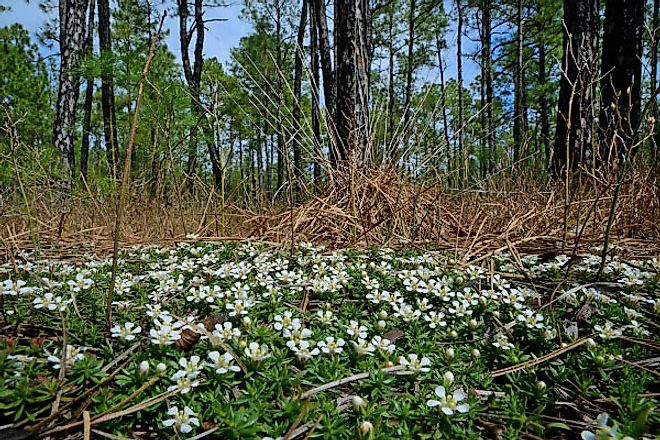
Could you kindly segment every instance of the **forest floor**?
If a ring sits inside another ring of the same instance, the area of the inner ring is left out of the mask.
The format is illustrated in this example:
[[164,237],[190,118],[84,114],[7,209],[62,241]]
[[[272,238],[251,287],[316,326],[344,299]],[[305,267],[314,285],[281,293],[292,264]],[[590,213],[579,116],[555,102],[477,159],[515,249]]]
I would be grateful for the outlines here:
[[49,259],[25,251],[0,267],[2,317],[0,323],[0,438],[25,438],[30,434],[45,438],[279,438],[378,439],[413,438],[652,438],[659,434],[658,398],[660,266],[659,258],[634,259],[615,246],[603,256],[602,248],[570,256],[560,254],[524,255],[493,252],[469,263],[449,253],[419,249],[328,250],[305,243],[282,247],[239,241],[217,243],[192,240],[170,245],[135,246],[121,251],[113,287],[112,258],[79,251]]

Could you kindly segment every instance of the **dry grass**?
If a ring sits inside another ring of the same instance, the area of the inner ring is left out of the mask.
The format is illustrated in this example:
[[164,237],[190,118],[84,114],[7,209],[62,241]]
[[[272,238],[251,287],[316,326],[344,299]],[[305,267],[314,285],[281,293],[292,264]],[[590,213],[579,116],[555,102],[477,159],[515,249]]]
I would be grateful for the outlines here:
[[[564,184],[539,184],[528,180],[501,179],[486,186],[458,191],[446,190],[439,181],[423,183],[406,178],[392,170],[353,170],[353,179],[335,173],[331,184],[322,195],[309,195],[306,202],[292,206],[272,207],[264,211],[228,203],[223,207],[216,193],[199,191],[195,199],[179,193],[171,200],[156,199],[134,191],[129,197],[122,225],[123,245],[177,241],[192,233],[211,239],[251,239],[281,243],[304,240],[333,247],[398,246],[425,246],[437,249],[451,249],[468,258],[475,258],[497,250],[540,253],[553,251],[576,252],[603,243],[615,187],[614,182],[590,177],[572,184],[568,192]],[[5,204],[0,219],[0,237],[7,257],[18,251],[36,246],[65,248],[95,241],[96,252],[111,249],[115,201],[83,192],[68,199],[58,196],[54,189],[33,188],[28,196],[30,217],[24,203]],[[660,203],[658,174],[648,171],[634,171],[622,182],[611,230],[611,243],[627,248],[631,256],[660,255]]]

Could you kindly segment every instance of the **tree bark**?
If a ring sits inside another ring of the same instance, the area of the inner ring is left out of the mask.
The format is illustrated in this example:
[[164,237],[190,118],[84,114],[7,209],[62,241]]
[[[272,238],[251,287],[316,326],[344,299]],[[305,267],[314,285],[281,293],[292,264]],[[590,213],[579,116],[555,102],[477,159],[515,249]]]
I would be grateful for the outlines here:
[[365,0],[335,0],[335,41],[337,61],[336,80],[336,89],[337,95],[335,120],[337,137],[338,160],[344,164],[355,159],[355,152],[365,153],[368,140],[368,86],[369,82],[367,62],[370,58],[368,52],[368,10]]
[[615,165],[626,159],[633,153],[634,142],[641,108],[642,58],[644,23],[644,0],[606,0],[602,53],[601,84],[601,107],[600,116],[601,144],[599,161],[603,164]]
[[[412,128],[409,126],[412,112],[411,109],[411,103],[413,88],[414,66],[414,53],[415,31],[416,0],[409,0],[408,34],[407,49],[407,56],[406,77],[404,101],[403,139],[403,148],[406,149],[411,133]],[[395,149],[395,153],[392,158],[395,162],[398,158]]]
[[555,141],[551,171],[554,177],[560,177],[571,171],[576,171],[583,162],[593,158],[593,123],[595,114],[594,99],[594,83],[597,77],[599,20],[598,7],[598,0],[564,0],[564,26],[562,68],[560,84]]
[[[283,188],[285,180],[284,171],[284,167],[288,160],[288,153],[286,144],[284,139],[282,119],[282,105],[276,106],[276,124],[277,152],[277,190]],[[282,45],[283,41],[282,28],[282,7],[280,0],[276,0],[275,8],[276,24],[276,44],[275,48],[276,62],[277,67],[283,66],[283,56]],[[282,75],[279,71],[276,76],[276,90],[277,98],[275,102],[284,103]]]
[[444,77],[444,68],[445,70],[442,54],[443,46],[440,32],[436,32],[436,43],[438,60],[438,64],[440,76],[440,80],[441,94],[440,98],[441,102],[443,123],[443,133],[447,148],[448,150],[450,147],[450,142],[448,118],[447,112],[446,97],[446,89]]
[[[467,180],[468,168],[467,154],[464,143],[464,109],[463,86],[462,51],[463,11],[462,0],[456,0],[458,20],[457,25],[457,76],[458,98],[458,127],[456,128],[458,141],[458,154],[460,166],[463,175],[464,183]],[[461,176],[460,172],[457,176]]]
[[104,128],[104,136],[107,156],[111,174],[113,178],[117,178],[119,173],[119,156],[117,136],[114,90],[113,86],[112,49],[110,22],[110,11],[109,0],[98,0],[99,30],[99,42],[101,57],[103,61],[101,79],[101,100]]
[[321,179],[321,164],[323,157],[321,146],[320,121],[319,117],[320,113],[320,78],[319,71],[320,69],[318,43],[318,32],[316,18],[313,4],[314,0],[310,0],[313,1],[309,7],[310,35],[310,51],[312,76],[311,81],[312,106],[311,113],[311,118],[313,142],[313,153],[314,161],[313,176],[315,188],[319,187]]
[[516,41],[516,61],[514,73],[514,112],[513,119],[514,125],[513,129],[514,151],[514,162],[518,162],[525,153],[527,138],[527,125],[525,95],[526,96],[524,74],[524,38],[523,15],[524,11],[523,0],[518,0],[517,4],[516,17],[517,34]]
[[312,2],[317,32],[320,61],[321,66],[324,98],[327,125],[331,134],[331,139],[329,151],[331,164],[335,164],[337,160],[336,155],[336,150],[333,146],[332,140],[335,136],[334,130],[335,124],[334,120],[335,110],[335,74],[332,63],[332,59],[327,21],[326,7],[324,0],[311,0]]
[[301,107],[302,69],[305,33],[308,11],[308,4],[307,0],[302,0],[301,12],[297,36],[297,42],[295,50],[294,73],[294,101],[292,126],[292,130],[294,138],[293,143],[294,167],[295,178],[294,187],[295,194],[299,197],[301,190],[303,177],[302,160],[301,150],[302,150]]
[[496,134],[494,116],[494,81],[492,55],[492,29],[491,0],[484,0],[483,21],[483,58],[485,79],[485,83],[487,127],[488,163],[487,169],[488,173],[492,173],[496,156]]
[[[83,181],[87,179],[88,165],[88,159],[90,143],[91,117],[93,101],[94,85],[94,77],[91,69],[87,69],[85,98],[83,106],[83,123],[80,162],[80,174]],[[85,49],[86,55],[89,59],[93,54],[94,23],[95,7],[95,2],[92,0],[89,5],[89,9],[87,29],[87,35],[85,43]]]
[[[194,9],[192,27],[188,29],[188,19],[190,14],[188,0],[177,0],[179,17],[180,44],[183,68],[190,95],[190,107],[198,125],[192,130],[201,132],[204,143],[207,148],[214,178],[214,185],[218,190],[222,185],[222,169],[219,157],[219,153],[216,149],[206,112],[201,101],[201,82],[204,61],[203,56],[204,41],[205,37],[203,0],[194,0]],[[189,188],[192,189],[194,180],[197,170],[197,143],[198,137],[193,133],[190,137],[190,143],[188,149],[188,180]],[[193,52],[193,60],[190,59],[190,47],[194,33],[195,41]]]
[[[550,164],[551,155],[550,132],[549,112],[548,103],[545,93],[542,92],[539,97],[539,115],[540,121],[541,139],[544,150],[546,164]],[[539,53],[538,80],[539,86],[543,91],[547,83],[546,60],[547,56],[545,44],[540,42],[538,49]]]
[[78,66],[84,50],[85,30],[85,17],[89,0],[60,0],[59,7],[59,15],[60,23],[59,36],[61,61],[60,66],[58,91],[53,135],[54,145],[63,156],[67,177],[72,181],[75,168],[75,159],[74,138],[77,106],[80,90],[80,76],[74,71]]
[[658,104],[656,95],[658,86],[658,60],[659,50],[658,52],[660,37],[660,0],[654,0],[653,6],[652,25],[651,45],[650,52],[651,75],[650,82],[650,88],[651,96],[654,101],[654,105],[657,106]]
[[392,14],[389,15],[388,32],[388,91],[388,137],[386,140],[386,159],[392,161],[394,160],[397,143],[395,137],[395,109],[396,105],[395,86],[395,55],[394,46],[393,19]]
[[653,101],[653,116],[655,117],[656,123],[654,126],[654,144],[655,148],[654,153],[660,148],[660,123],[657,122],[660,117],[660,105],[657,94],[658,88],[658,64],[660,52],[660,0],[654,0],[653,7],[652,26],[653,30],[652,39],[650,59],[651,65],[651,94]]

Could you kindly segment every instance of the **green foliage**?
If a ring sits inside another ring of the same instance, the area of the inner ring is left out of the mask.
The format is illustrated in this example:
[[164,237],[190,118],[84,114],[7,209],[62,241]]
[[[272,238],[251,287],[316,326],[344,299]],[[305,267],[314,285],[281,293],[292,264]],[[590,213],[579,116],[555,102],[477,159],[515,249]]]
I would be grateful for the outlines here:
[[[52,113],[50,79],[47,65],[39,54],[37,46],[32,43],[28,31],[18,24],[8,27],[0,28],[0,70],[3,74],[0,78],[0,153],[3,158],[0,168],[0,183],[7,185],[15,180],[15,162],[26,167],[26,175],[39,174],[39,166],[47,166],[55,157],[50,148],[50,141],[52,129]],[[43,158],[44,162],[34,160],[36,152],[36,157]],[[19,140],[24,144],[25,148],[19,148]]]

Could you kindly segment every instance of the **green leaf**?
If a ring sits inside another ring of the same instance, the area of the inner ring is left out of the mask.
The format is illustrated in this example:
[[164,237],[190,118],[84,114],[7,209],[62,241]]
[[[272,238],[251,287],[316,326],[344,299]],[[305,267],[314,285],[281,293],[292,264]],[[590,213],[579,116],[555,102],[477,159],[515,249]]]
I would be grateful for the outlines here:
[[545,427],[555,429],[560,429],[568,431],[572,431],[572,430],[567,424],[560,422],[554,422],[550,423]]

